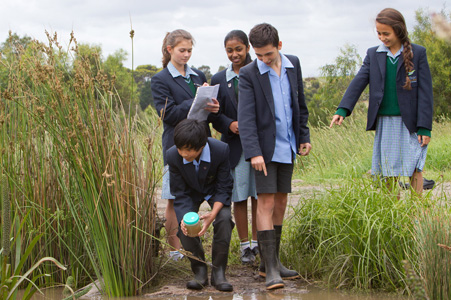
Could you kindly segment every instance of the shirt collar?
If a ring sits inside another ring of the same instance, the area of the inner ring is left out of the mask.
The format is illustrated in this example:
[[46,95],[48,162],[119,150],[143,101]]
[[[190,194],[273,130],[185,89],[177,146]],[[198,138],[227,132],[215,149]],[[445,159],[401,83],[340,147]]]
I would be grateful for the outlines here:
[[[181,76],[183,77],[180,73],[170,61],[167,66],[168,70],[174,79],[175,78]],[[183,78],[188,78],[190,75],[197,76],[199,75],[191,69],[188,65],[185,65],[185,77]]]
[[[281,57],[281,64],[282,62],[281,68],[282,70],[288,68],[294,68],[294,67],[289,59],[284,55],[280,52],[279,53]],[[257,59],[257,65],[261,75],[272,70],[272,68],[268,66],[264,63],[261,60]]]
[[393,55],[389,48],[383,44],[381,44],[376,51],[379,52],[386,52],[388,56],[394,59],[399,56],[402,52],[404,48],[402,44],[401,47],[394,55]]
[[[209,143],[207,142],[203,149],[198,162],[195,160],[191,162],[196,165],[199,164],[201,160],[202,161],[210,163],[211,162],[210,151]],[[183,159],[183,163],[186,164],[191,163],[184,158]]]
[[239,79],[239,75],[237,74],[233,71],[233,67],[231,63],[228,68],[226,70],[226,81],[228,82],[234,78],[237,77],[235,78]]

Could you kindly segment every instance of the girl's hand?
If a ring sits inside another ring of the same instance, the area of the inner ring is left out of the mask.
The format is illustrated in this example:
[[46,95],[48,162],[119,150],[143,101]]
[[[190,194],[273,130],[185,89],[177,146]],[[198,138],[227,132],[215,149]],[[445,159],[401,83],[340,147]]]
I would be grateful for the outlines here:
[[188,233],[183,220],[182,220],[180,224],[180,226],[184,235],[187,236],[188,236]]
[[238,135],[239,133],[238,125],[238,121],[233,121],[229,126],[229,130],[233,133]]
[[341,125],[344,119],[344,117],[339,115],[335,114],[332,119],[331,123],[330,124],[330,128],[332,128],[334,124],[339,125]]
[[429,143],[431,139],[429,136],[419,135],[418,136],[418,141],[421,145],[421,147],[423,147],[429,144]]
[[220,106],[218,100],[213,98],[212,97],[212,102],[214,103],[207,103],[207,105],[204,109],[212,113],[218,113],[219,111]]

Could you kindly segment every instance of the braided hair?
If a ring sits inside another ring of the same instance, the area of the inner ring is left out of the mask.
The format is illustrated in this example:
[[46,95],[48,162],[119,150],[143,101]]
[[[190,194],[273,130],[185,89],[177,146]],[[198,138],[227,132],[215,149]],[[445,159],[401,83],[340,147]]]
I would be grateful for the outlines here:
[[162,50],[163,56],[162,60],[163,68],[167,67],[167,66],[171,59],[171,54],[167,51],[167,46],[171,46],[173,48],[183,39],[185,39],[191,41],[193,45],[194,44],[194,40],[191,34],[185,30],[181,29],[178,29],[171,32],[168,32],[165,37],[163,41]]
[[410,39],[409,38],[405,20],[402,14],[398,10],[391,8],[385,8],[378,14],[376,18],[376,22],[390,26],[393,28],[395,34],[400,41],[404,48],[402,53],[405,66],[406,76],[406,81],[402,88],[409,90],[411,89],[411,82],[408,74],[415,68],[412,61],[413,57],[413,53]]

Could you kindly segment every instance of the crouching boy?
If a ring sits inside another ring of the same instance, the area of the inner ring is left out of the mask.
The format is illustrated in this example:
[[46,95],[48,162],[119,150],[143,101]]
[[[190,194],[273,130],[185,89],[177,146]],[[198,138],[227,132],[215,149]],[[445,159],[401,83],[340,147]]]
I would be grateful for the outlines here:
[[[213,223],[214,231],[212,246],[212,259],[211,284],[219,291],[232,291],[233,287],[226,279],[225,275],[231,234],[234,224],[231,217],[230,198],[233,186],[233,180],[231,176],[229,161],[229,150],[228,145],[220,141],[208,137],[205,123],[190,119],[185,119],[176,126],[174,132],[174,146],[167,151],[167,161],[169,166],[171,194],[175,196],[174,207],[179,225],[178,235],[185,250],[191,252],[193,257],[189,257],[191,267],[195,278],[187,283],[187,288],[199,290],[208,285],[208,273],[203,246],[199,237],[205,234],[209,226]],[[189,212],[198,212],[203,201],[207,201],[211,208],[211,211],[200,216],[203,226],[197,237],[190,237],[186,235],[186,229],[182,220],[184,215]]]

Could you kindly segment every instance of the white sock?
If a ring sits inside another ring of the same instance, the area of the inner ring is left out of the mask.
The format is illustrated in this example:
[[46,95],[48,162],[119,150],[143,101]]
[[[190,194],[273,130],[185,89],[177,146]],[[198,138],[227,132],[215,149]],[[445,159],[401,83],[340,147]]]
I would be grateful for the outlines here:
[[244,252],[245,249],[250,247],[250,242],[248,241],[246,242],[240,242],[240,246],[241,252]]
[[172,260],[177,261],[183,258],[184,256],[183,254],[176,250],[174,251],[170,251],[169,255]]
[[252,251],[255,247],[258,247],[258,241],[256,240],[252,240],[251,242],[251,246],[250,247]]

